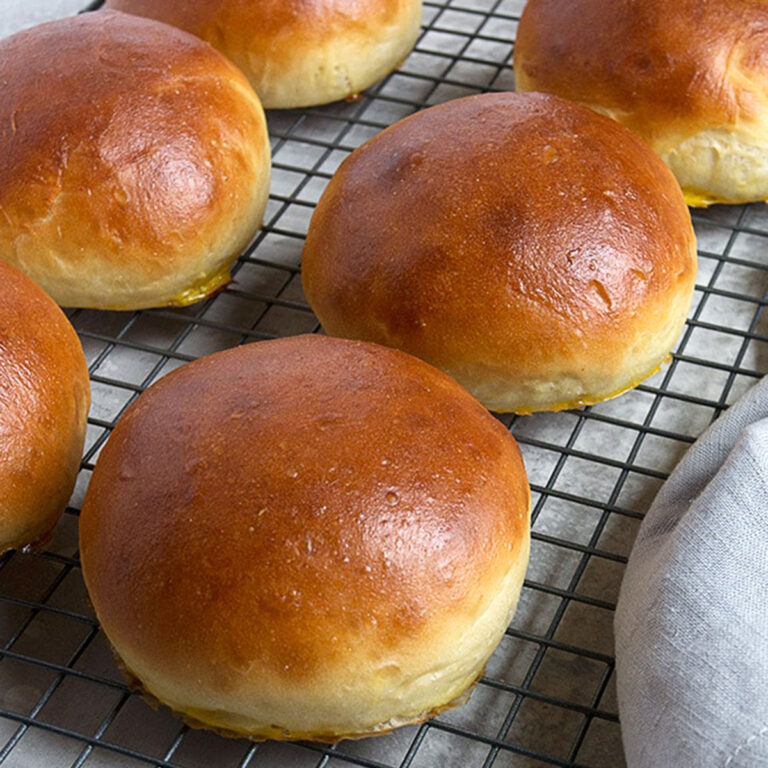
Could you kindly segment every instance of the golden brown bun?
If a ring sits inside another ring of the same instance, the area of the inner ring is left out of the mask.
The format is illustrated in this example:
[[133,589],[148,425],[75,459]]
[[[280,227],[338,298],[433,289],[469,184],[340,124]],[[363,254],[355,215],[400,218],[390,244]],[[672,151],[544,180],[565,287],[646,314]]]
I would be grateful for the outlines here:
[[45,24],[0,41],[0,255],[36,280],[60,305],[112,309],[128,309],[194,302],[229,282],[229,266],[260,225],[268,193],[270,152],[264,116],[258,99],[240,72],[207,44],[169,26],[115,12],[97,12]]
[[106,7],[150,17],[177,26],[201,37],[227,56],[246,74],[266,108],[294,108],[329,103],[361,92],[397,68],[414,46],[421,24],[421,0],[255,0],[107,0]]
[[378,342],[411,352],[451,374],[490,409],[521,412],[571,407],[604,399],[639,383],[664,361],[680,331],[690,305],[696,270],[695,238],[679,188],[666,167],[633,133],[592,111],[551,96],[506,93],[465,98],[418,113],[385,130],[351,155],[331,180],[312,218],[302,266],[305,295],[329,334]]
[[673,170],[690,205],[768,199],[768,2],[756,0],[529,0],[519,24],[515,49],[516,88],[520,91],[545,91],[578,101],[623,123],[643,137]]
[[53,530],[73,490],[83,448],[90,397],[88,370],[80,343],[74,330],[60,309],[35,283],[8,264],[0,262],[0,552],[38,542]]
[[101,455],[81,514],[80,543],[85,582],[103,628],[123,663],[148,693],[198,724],[259,738],[332,740],[376,732],[421,719],[451,703],[479,674],[505,629],[518,598],[528,557],[529,492],[520,452],[508,431],[451,379],[406,354],[373,345],[315,336],[305,336],[249,345],[201,359],[174,372],[143,394],[121,420]]

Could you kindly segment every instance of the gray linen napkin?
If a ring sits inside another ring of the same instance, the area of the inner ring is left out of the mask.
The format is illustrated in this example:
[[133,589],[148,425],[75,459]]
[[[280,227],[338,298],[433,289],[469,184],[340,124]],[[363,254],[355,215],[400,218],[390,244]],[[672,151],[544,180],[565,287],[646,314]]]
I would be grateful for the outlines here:
[[618,696],[628,768],[768,768],[768,376],[714,423],[694,444],[659,493],[642,524],[626,570],[615,618]]

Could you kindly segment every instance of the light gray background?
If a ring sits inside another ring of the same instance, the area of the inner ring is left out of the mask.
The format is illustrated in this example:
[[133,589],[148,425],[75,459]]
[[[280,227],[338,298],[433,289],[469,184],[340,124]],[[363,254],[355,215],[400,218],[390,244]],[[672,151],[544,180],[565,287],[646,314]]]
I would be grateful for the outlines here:
[[4,37],[18,30],[40,23],[77,12],[86,4],[87,0],[0,0],[0,37]]

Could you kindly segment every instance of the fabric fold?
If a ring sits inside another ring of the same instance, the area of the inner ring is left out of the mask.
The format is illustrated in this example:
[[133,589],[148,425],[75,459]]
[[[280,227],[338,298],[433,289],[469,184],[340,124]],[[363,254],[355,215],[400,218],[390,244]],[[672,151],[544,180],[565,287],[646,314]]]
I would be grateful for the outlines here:
[[694,444],[662,488],[642,524],[625,573],[615,618],[618,697],[628,768],[768,768],[768,381],[766,377],[720,418]]

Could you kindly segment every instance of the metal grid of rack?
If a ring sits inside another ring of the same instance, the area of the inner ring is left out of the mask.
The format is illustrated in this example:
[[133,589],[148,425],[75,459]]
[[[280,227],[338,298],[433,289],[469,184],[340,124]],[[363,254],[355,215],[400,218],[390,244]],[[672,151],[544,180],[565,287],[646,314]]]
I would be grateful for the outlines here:
[[253,744],[188,729],[162,710],[153,711],[124,685],[85,596],[77,556],[77,514],[97,455],[124,409],[161,375],[199,356],[238,344],[321,329],[301,295],[299,272],[303,238],[315,203],[338,164],[357,146],[388,125],[420,108],[469,94],[514,87],[510,62],[516,26],[524,0],[425,0],[424,27],[415,50],[401,69],[354,102],[269,114],[274,164],[272,192],[265,226],[239,260],[233,284],[218,295],[191,308],[118,313],[79,310],[68,312],[83,341],[92,377],[93,401],[83,465],[72,502],[46,551],[32,554],[10,553],[0,559],[0,765],[29,768],[46,766],[155,766],[159,768],[326,768],[348,766],[391,768],[544,766],[618,768],[623,764],[615,695],[612,620],[622,572],[641,518],[660,485],[691,441],[768,368],[768,207],[717,207],[693,215],[700,246],[700,267],[692,312],[671,364],[643,385],[613,401],[576,411],[503,419],[522,446],[533,490],[533,542],[530,566],[518,613],[468,705],[422,725],[403,728],[387,736],[336,745]]

